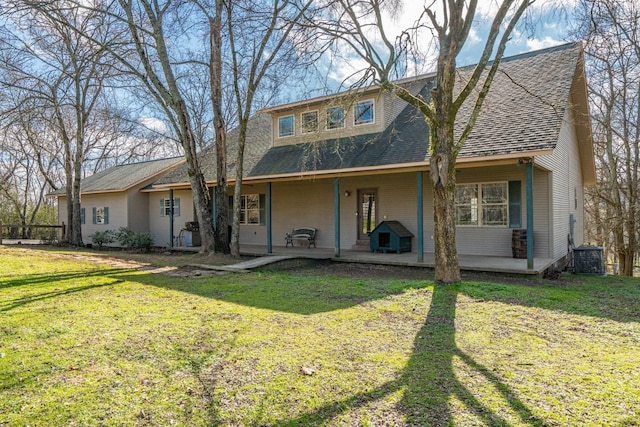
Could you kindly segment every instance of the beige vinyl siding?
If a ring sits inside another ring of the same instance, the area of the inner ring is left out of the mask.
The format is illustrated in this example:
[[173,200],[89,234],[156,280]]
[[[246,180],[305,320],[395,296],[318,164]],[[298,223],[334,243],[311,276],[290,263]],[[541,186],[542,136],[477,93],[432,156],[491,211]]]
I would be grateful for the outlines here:
[[[161,216],[160,205],[160,199],[169,199],[169,191],[165,192],[157,192],[149,193],[148,200],[148,213],[149,231],[154,240],[154,244],[158,246],[170,246],[170,216]],[[174,198],[180,198],[180,215],[174,217],[174,237],[178,236],[181,230],[185,227],[185,223],[194,221],[194,211],[192,194],[190,190],[176,190],[174,193]]]
[[[457,226],[456,231],[456,242],[459,254],[498,256],[512,257],[512,237],[513,229],[506,226],[502,227],[490,226]],[[506,182],[516,180],[522,181],[521,196],[522,228],[526,228],[526,171],[524,166],[510,165],[506,166],[463,169],[458,170],[456,179],[458,184],[471,183]],[[547,173],[541,170],[534,170],[534,257],[547,257],[549,252],[549,236],[547,223],[548,215],[548,198]]]
[[[350,232],[346,237],[347,242],[342,242],[345,248],[356,243],[357,236],[358,189],[377,189],[376,214],[376,225],[385,220],[395,220],[400,222],[415,236],[417,232],[416,183],[416,174],[411,172],[406,174],[393,174],[374,177],[358,177],[343,179],[341,183],[344,189],[351,191],[347,214],[351,219],[349,226],[346,231]],[[417,248],[415,238],[413,238],[413,249]]]
[[[85,208],[85,224],[82,225],[82,235],[84,243],[92,243],[91,235],[96,231],[117,230],[121,227],[128,227],[128,216],[127,195],[124,191],[123,192],[107,193],[82,195],[81,202],[81,208]],[[108,224],[93,224],[92,219],[92,214],[93,208],[100,208],[103,207],[109,207]]]
[[58,211],[58,220],[57,224],[62,226],[62,223],[67,223],[67,203],[66,196],[59,196],[57,197]]
[[[312,181],[278,182],[272,184],[272,237],[274,246],[285,246],[284,235],[294,227],[308,226],[318,229],[317,239],[316,243],[317,247],[333,247],[334,237],[334,214],[333,179],[322,179]],[[248,225],[240,227],[240,243],[258,244],[262,245],[266,244],[266,226]],[[243,193],[266,192],[266,186],[256,186],[250,189],[243,189]]]
[[141,185],[128,191],[128,228],[136,232],[149,232],[149,218],[147,214],[149,193],[141,193],[140,190],[145,185]]
[[[552,216],[551,220],[552,230],[552,258],[559,259],[567,254],[567,245],[570,228],[569,222],[570,214],[574,214],[576,221],[574,229],[574,242],[577,246],[583,243],[584,217],[584,191],[578,146],[572,110],[568,108],[565,113],[556,148],[552,155],[540,156],[535,159],[537,163],[552,171],[551,187],[552,195]],[[577,197],[577,209],[574,200],[574,193]]]
[[[400,113],[408,104],[407,102],[402,100],[396,96],[390,93],[384,93],[385,117],[385,127],[389,125]],[[417,94],[421,90],[424,85],[424,80],[414,82],[407,84],[406,88],[413,94]],[[427,135],[424,137],[428,137]]]
[[[294,227],[309,226],[318,229],[317,247],[333,248],[335,233],[334,210],[334,179],[320,179],[315,181],[277,182],[272,184],[272,195],[273,241],[275,246],[284,245],[284,235]],[[376,224],[386,219],[399,221],[415,235],[417,231],[416,213],[416,173],[395,174],[367,177],[346,177],[340,179],[340,215],[341,249],[351,249],[357,240],[357,219],[358,189],[377,189],[378,198],[377,203]],[[266,227],[250,226],[241,226],[240,244],[266,244]],[[433,244],[427,239],[432,229],[431,210],[425,210],[425,250],[432,250]],[[425,209],[429,208],[431,203],[430,190],[427,190],[425,176]],[[259,185],[243,192],[264,191]],[[414,252],[417,246],[414,238],[413,245]],[[351,195],[345,196],[347,190]]]
[[[261,245],[266,245],[267,241],[267,228],[265,223],[264,225],[256,224],[240,224],[240,244]],[[247,185],[243,186],[242,193],[244,195],[255,194],[266,194],[266,184],[257,184],[255,185]],[[273,245],[277,246],[284,245],[284,232],[276,234],[275,230],[272,230]],[[272,196],[272,216],[274,211],[275,200]],[[233,196],[233,187],[229,187],[229,196]],[[229,215],[229,224],[232,224],[232,217]],[[260,206],[261,211],[267,208],[265,206]],[[274,186],[272,184],[272,192]],[[300,224],[304,226],[308,224]]]
[[[315,104],[279,112],[272,115],[272,134],[273,146],[280,146],[319,141],[335,138],[343,138],[383,131],[386,125],[385,120],[385,96],[379,93],[370,93],[356,99],[352,98],[338,99],[332,102]],[[354,107],[357,101],[373,100],[375,110],[373,124],[354,125]],[[333,107],[342,107],[345,111],[345,127],[337,129],[326,129],[327,109]],[[312,133],[302,133],[302,112],[318,111],[318,132]],[[279,137],[279,117],[294,116],[294,136]]]
[[[341,249],[349,249],[357,242],[357,217],[358,189],[378,189],[376,224],[386,219],[399,221],[417,237],[416,172],[407,173],[362,177],[348,177],[340,179],[340,205]],[[334,247],[334,179],[320,179],[315,181],[277,182],[272,184],[272,206],[273,244],[278,247],[284,243],[284,234],[290,231],[292,227],[310,226],[318,229],[318,247],[330,248]],[[460,254],[468,254],[511,257],[512,253],[512,229],[507,227],[457,227],[457,245]],[[534,253],[536,257],[549,257],[549,229],[547,225],[549,208],[549,173],[537,168],[534,172]],[[526,227],[525,168],[514,165],[489,168],[465,169],[458,172],[458,182],[488,182],[518,180],[522,181],[522,225]],[[433,211],[433,193],[428,171],[423,172],[424,252],[434,252],[433,232],[434,228]],[[266,244],[266,226],[241,226],[240,244]],[[267,190],[259,185],[247,190],[243,193],[262,192]],[[417,241],[414,237],[412,244],[413,253],[417,248]],[[345,196],[347,190],[351,195]]]

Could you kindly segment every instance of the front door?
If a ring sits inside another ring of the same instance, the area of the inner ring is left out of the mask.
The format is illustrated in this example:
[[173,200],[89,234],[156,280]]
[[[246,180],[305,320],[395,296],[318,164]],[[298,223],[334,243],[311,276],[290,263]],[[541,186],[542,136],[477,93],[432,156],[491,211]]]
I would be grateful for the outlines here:
[[358,192],[358,240],[369,240],[369,235],[376,225],[376,213],[377,189],[360,189]]

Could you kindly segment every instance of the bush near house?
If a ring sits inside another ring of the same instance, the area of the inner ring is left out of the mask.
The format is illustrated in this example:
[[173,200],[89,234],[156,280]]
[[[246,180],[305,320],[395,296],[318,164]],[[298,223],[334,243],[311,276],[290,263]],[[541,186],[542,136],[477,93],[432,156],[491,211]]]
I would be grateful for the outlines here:
[[111,230],[106,230],[104,231],[96,231],[90,236],[92,240],[93,245],[97,246],[98,250],[101,250],[104,246],[114,242],[115,238],[114,232]]
[[154,242],[152,237],[150,233],[146,232],[135,232],[125,227],[121,227],[114,233],[116,241],[123,247],[129,249],[140,249],[145,251],[149,251]]
[[106,245],[117,242],[124,248],[129,249],[138,249],[148,252],[153,245],[154,241],[150,233],[146,232],[135,232],[125,227],[121,227],[116,231],[113,230],[97,231],[90,236],[94,245],[100,250]]

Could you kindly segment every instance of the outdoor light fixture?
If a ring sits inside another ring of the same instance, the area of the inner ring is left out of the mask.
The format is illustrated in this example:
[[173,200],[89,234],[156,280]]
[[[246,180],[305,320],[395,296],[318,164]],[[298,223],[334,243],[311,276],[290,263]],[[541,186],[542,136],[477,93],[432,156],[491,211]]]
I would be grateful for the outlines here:
[[346,197],[350,197],[351,193],[351,192],[347,190],[347,191],[344,192],[344,196]]

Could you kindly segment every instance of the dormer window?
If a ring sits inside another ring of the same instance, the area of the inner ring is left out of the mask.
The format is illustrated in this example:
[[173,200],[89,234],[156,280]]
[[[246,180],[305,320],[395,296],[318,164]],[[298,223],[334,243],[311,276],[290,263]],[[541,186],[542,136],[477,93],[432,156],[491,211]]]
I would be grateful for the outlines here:
[[278,118],[278,135],[281,139],[283,137],[294,136],[294,115],[289,115]]
[[301,117],[302,133],[304,134],[309,133],[313,133],[318,131],[318,111],[312,111],[308,112],[301,113]]
[[329,130],[334,129],[345,128],[345,110],[341,107],[333,107],[328,109],[327,110],[327,119],[326,128]]
[[354,124],[357,125],[370,124],[374,123],[375,115],[374,100],[365,100],[357,103],[354,108]]

